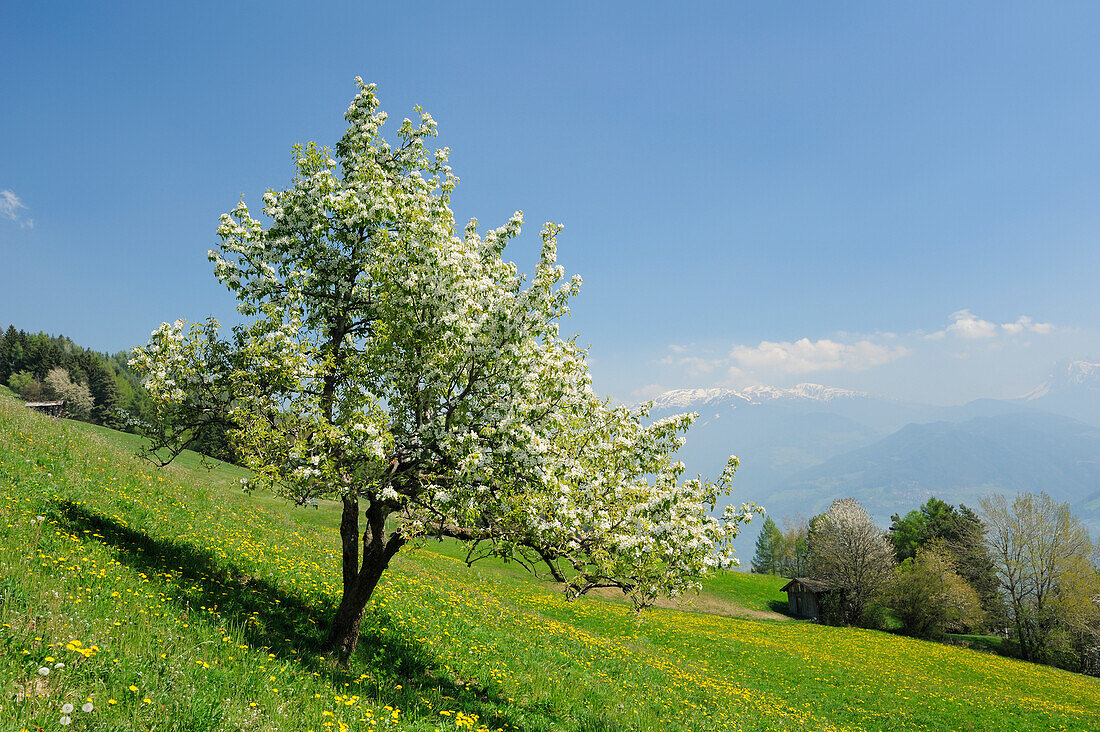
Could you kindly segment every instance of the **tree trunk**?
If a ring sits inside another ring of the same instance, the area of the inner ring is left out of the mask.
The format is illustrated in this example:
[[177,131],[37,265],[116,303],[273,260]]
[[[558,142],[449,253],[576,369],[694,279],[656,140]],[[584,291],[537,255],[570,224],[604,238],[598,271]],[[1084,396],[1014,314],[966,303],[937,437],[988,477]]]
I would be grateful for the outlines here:
[[360,624],[367,604],[386,566],[375,567],[371,566],[363,575],[357,577],[351,587],[345,585],[344,592],[323,648],[324,653],[337,653],[342,662],[348,660],[355,651],[360,632]]
[[385,520],[388,513],[379,504],[371,503],[366,512],[367,530],[363,536],[362,564],[358,566],[359,523],[358,502],[354,497],[344,498],[341,528],[343,583],[343,594],[322,650],[324,654],[338,653],[340,660],[345,663],[355,650],[360,631],[360,625],[365,608],[390,561],[406,540],[396,532],[387,537],[385,533]]

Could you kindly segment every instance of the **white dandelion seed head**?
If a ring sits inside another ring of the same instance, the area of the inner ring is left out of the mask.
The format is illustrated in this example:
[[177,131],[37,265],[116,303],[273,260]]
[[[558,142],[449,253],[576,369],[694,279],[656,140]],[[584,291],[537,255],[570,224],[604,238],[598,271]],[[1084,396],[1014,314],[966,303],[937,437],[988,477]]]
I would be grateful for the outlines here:
[[83,704],[81,708],[83,712],[88,713],[92,712],[94,710],[94,706],[92,702],[88,702]]
[[47,667],[40,667],[37,673],[43,677],[48,676],[49,672],[50,674],[50,669]]
[[61,708],[62,713],[67,715],[74,711],[74,706],[70,703],[65,703]]

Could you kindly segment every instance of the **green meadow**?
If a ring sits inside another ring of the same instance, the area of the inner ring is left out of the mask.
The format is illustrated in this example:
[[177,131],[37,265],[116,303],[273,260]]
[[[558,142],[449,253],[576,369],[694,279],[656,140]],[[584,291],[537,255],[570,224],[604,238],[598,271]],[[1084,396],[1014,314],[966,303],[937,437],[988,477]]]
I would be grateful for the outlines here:
[[0,393],[0,730],[503,730],[1084,730],[1100,728],[1100,680],[973,650],[872,631],[821,626],[784,617],[783,579],[736,573],[719,573],[683,606],[656,607],[639,616],[612,594],[568,603],[556,588],[499,561],[466,566],[462,547],[446,542],[405,548],[383,580],[363,621],[359,652],[345,668],[316,652],[339,595],[337,507],[297,508],[271,497],[242,493],[243,470],[225,464],[210,469],[191,453],[162,471],[136,457],[138,438],[94,426],[30,414],[8,391]]

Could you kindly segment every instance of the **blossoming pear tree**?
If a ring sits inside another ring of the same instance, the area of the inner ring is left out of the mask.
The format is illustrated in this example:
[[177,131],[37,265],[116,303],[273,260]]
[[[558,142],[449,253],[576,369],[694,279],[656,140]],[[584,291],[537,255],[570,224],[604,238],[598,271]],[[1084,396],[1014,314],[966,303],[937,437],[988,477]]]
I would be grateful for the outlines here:
[[347,657],[355,649],[364,608],[394,555],[409,541],[448,536],[468,542],[467,562],[494,554],[560,581],[572,597],[603,587],[621,588],[639,608],[689,589],[708,569],[736,563],[730,543],[757,508],[748,504],[713,513],[730,488],[736,457],[718,480],[684,479],[684,465],[672,458],[695,415],[649,421],[647,409],[614,406],[594,393],[583,350],[558,330],[581,279],[566,279],[556,260],[557,224],[542,230],[541,256],[529,279],[501,256],[506,245],[520,234],[522,214],[481,235],[475,219],[460,234],[449,201],[458,181],[448,165],[448,149],[427,149],[437,124],[418,107],[419,121],[404,120],[392,145],[379,134],[386,119],[373,87],[357,79],[358,91],[346,114],[347,130],[333,151],[313,144],[294,147],[297,174],[289,188],[264,194],[263,224],[243,202],[220,220],[220,246],[209,253],[218,279],[236,294],[245,322],[224,339],[216,322],[163,324],[132,356],[158,409],[152,447],[164,462],[179,454],[205,424],[226,424],[237,450],[261,486],[300,503],[322,496],[340,501],[343,593],[328,634],[325,650]]

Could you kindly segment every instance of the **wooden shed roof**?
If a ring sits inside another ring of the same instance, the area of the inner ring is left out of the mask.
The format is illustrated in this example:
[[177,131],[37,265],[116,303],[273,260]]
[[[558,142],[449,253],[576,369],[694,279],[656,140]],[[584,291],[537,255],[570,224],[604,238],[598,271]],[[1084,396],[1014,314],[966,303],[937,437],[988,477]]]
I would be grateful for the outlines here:
[[824,592],[829,589],[828,585],[823,581],[810,578],[794,578],[779,590],[784,592],[797,591],[798,588],[793,585],[799,584],[813,592]]

